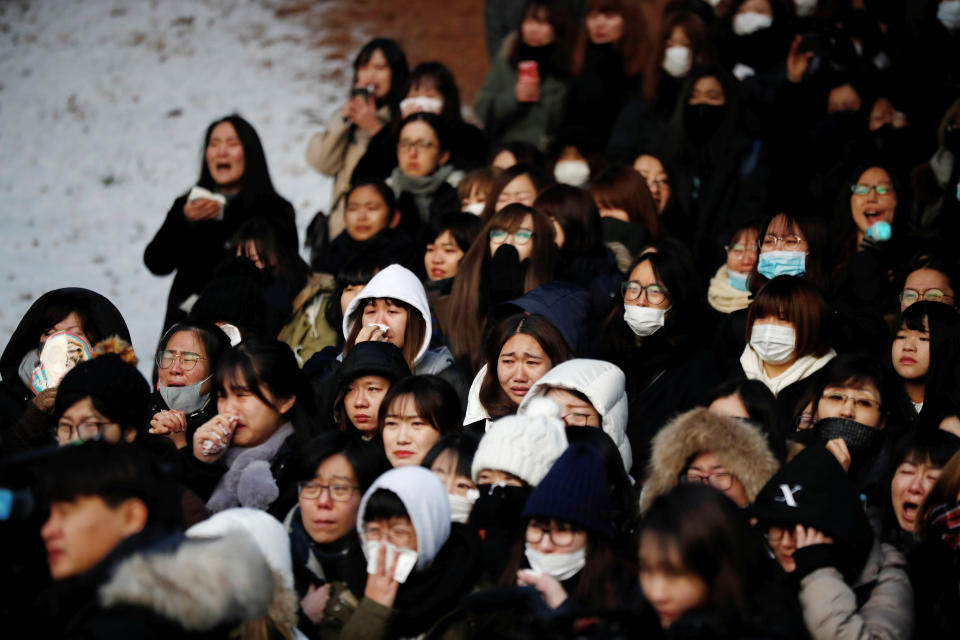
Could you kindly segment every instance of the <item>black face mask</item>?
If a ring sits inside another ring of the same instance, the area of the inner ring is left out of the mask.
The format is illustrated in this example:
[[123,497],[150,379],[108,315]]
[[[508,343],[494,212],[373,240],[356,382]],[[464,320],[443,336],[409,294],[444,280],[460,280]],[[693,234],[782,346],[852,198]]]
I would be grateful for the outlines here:
[[832,417],[819,420],[813,427],[819,439],[824,442],[839,438],[843,439],[851,453],[867,450],[874,445],[881,433],[880,429],[867,426],[851,419]]
[[690,140],[699,144],[709,139],[719,128],[724,119],[725,111],[725,105],[695,104],[686,106],[686,127]]
[[479,531],[491,530],[512,530],[519,527],[522,522],[522,512],[527,499],[532,491],[532,487],[520,487],[500,485],[479,485],[478,489],[480,494],[472,509],[469,521],[471,525]]

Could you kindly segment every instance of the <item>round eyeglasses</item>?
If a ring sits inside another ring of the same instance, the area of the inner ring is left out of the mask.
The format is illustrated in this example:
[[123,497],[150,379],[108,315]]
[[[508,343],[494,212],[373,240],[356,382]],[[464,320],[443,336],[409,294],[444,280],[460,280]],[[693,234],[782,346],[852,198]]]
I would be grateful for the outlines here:
[[644,286],[637,282],[633,281],[629,281],[621,284],[621,293],[626,301],[633,301],[639,299],[641,295],[645,293],[647,302],[651,304],[661,304],[668,296],[665,288],[660,285],[655,283]]
[[157,366],[162,369],[166,369],[172,366],[175,360],[179,359],[181,368],[186,371],[192,370],[197,365],[199,361],[207,359],[194,352],[178,352],[167,350],[157,353],[156,362]]
[[515,244],[520,245],[526,245],[530,240],[534,232],[528,229],[521,228],[511,233],[503,229],[492,229],[489,233],[489,240],[495,244],[500,244],[506,241],[508,237],[512,236]]

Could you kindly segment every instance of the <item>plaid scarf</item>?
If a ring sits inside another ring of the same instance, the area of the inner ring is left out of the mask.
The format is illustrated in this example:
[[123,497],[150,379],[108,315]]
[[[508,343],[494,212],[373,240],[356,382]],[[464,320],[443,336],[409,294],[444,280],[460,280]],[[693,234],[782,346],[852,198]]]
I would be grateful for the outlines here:
[[928,517],[930,534],[935,536],[949,545],[952,549],[960,551],[960,501],[955,503],[939,505],[931,511]]

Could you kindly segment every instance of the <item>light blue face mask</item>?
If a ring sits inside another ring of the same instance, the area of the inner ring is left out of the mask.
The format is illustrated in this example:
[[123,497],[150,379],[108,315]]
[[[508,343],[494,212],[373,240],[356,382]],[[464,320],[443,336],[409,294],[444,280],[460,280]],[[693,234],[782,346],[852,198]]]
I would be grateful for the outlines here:
[[784,275],[799,276],[805,274],[805,265],[806,253],[801,251],[772,251],[760,253],[758,261],[758,272],[769,279]]
[[211,393],[201,394],[201,388],[213,375],[195,384],[186,386],[168,386],[158,383],[158,391],[169,409],[181,411],[185,414],[189,415],[203,408],[211,397]]
[[743,292],[748,291],[747,283],[748,275],[747,273],[741,273],[728,269],[728,281],[731,286],[736,289]]

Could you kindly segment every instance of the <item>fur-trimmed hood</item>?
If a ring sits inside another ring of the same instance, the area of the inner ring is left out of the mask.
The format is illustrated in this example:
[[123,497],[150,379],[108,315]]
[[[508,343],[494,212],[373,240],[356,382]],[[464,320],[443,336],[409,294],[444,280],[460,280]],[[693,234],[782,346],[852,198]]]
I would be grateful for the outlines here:
[[623,460],[625,470],[629,473],[633,463],[631,446],[626,434],[628,414],[628,403],[625,388],[625,375],[620,368],[606,361],[578,358],[560,363],[543,375],[530,389],[522,401],[518,410],[518,415],[524,415],[533,399],[545,395],[548,389],[557,387],[583,393],[600,415],[602,420],[601,429],[608,434],[616,445]]
[[678,483],[678,478],[692,456],[711,451],[730,473],[737,477],[743,485],[748,498],[752,502],[764,485],[779,468],[779,463],[771,452],[764,435],[756,428],[745,422],[711,412],[704,408],[697,408],[681,414],[661,429],[652,440],[652,450],[647,479],[641,496],[640,509],[643,514],[658,496],[665,494]]
[[[189,631],[208,631],[224,626],[231,626],[269,614],[276,622],[287,618],[277,610],[288,608],[284,598],[276,595],[289,590],[276,588],[277,579],[255,542],[243,532],[235,531],[214,539],[186,539],[173,550],[137,552],[118,564],[111,577],[98,591],[101,606],[110,607],[126,605],[145,608],[164,618],[174,621]],[[295,625],[296,599],[293,595],[292,616]]]

